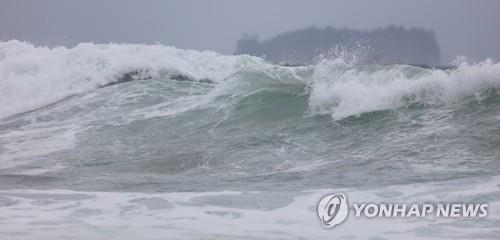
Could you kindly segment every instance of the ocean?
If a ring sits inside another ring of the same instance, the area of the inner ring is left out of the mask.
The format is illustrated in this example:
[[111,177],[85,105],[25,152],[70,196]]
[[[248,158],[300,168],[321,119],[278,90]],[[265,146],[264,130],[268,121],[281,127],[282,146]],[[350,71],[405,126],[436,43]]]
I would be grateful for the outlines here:
[[[451,69],[436,69],[394,64],[390,65],[362,64],[341,58],[320,59],[314,66],[282,66],[248,55],[229,56],[207,51],[184,50],[160,45],[82,43],[72,48],[35,46],[29,43],[13,40],[0,43],[0,239],[332,239],[498,239],[500,222],[500,64],[490,60],[475,63],[459,62]],[[485,202],[489,204],[488,217],[479,219],[459,218],[357,218],[350,215],[344,223],[332,229],[323,229],[315,209],[322,196],[336,192],[346,193],[350,201],[419,203],[430,202]]]

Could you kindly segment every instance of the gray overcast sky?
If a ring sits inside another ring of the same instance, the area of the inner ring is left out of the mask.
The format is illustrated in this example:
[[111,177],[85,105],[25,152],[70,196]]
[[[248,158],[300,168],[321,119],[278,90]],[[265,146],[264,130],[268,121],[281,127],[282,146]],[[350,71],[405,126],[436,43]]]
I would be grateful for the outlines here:
[[43,45],[72,45],[79,42],[88,41],[100,43],[114,42],[141,43],[152,43],[156,42],[181,48],[210,49],[229,54],[234,51],[237,39],[245,32],[258,34],[261,39],[266,39],[285,31],[308,27],[313,25],[321,27],[328,26],[367,30],[391,24],[435,30],[445,64],[458,55],[464,55],[473,60],[479,60],[489,57],[500,59],[500,1],[492,0],[416,0],[412,1],[392,0],[358,0],[340,1],[305,0],[254,0],[250,1],[226,0],[173,0],[169,1],[137,0],[88,0],[84,1],[64,0],[0,0],[0,40],[19,39]]

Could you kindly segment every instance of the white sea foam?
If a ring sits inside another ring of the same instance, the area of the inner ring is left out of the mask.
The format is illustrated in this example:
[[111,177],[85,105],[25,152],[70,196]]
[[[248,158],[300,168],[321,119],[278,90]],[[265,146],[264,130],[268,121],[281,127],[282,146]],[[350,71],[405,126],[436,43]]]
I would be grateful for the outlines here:
[[467,97],[474,96],[480,99],[480,91],[500,87],[500,64],[494,63],[490,60],[475,64],[461,64],[455,69],[450,70],[428,69],[415,69],[415,67],[398,65],[383,67],[376,69],[362,69],[337,61],[320,63],[316,68],[314,80],[311,84],[311,90],[309,102],[310,108],[313,114],[330,114],[333,119],[339,119],[363,113],[396,108],[413,104],[422,104],[431,106],[456,103]]
[[38,47],[28,43],[13,40],[6,42],[0,42],[0,99],[2,103],[0,107],[0,118],[46,105],[70,95],[81,93],[114,81],[124,74],[138,70],[145,71],[152,76],[164,73],[182,74],[194,79],[200,79],[207,78],[215,81],[223,79],[239,68],[245,68],[246,63],[251,61],[254,66],[262,59],[246,56],[237,57],[223,56],[213,52],[203,52],[184,50],[158,45],[148,45],[114,44],[98,45],[90,43],[84,43],[72,48],[58,47],[54,48]]
[[108,44],[103,45],[84,43],[72,48],[58,47],[54,48],[38,47],[28,43],[14,40],[0,43],[0,102],[0,118],[41,107],[71,95],[85,92],[115,81],[127,73],[139,71],[152,77],[157,77],[167,74],[180,74],[195,80],[209,79],[218,85],[207,99],[223,94],[248,94],[247,90],[254,91],[271,86],[283,86],[293,84],[303,84],[310,95],[309,104],[311,114],[330,115],[336,120],[355,115],[379,110],[392,109],[415,103],[429,105],[453,104],[466,97],[475,96],[483,89],[499,88],[500,84],[500,64],[488,60],[477,64],[459,64],[457,68],[452,70],[433,70],[401,65],[385,66],[356,66],[346,63],[341,59],[320,61],[317,65],[306,67],[281,67],[267,63],[264,59],[247,56],[225,56],[212,52],[202,52],[191,50],[184,50],[158,45]]
[[[10,131],[0,135],[0,144],[1,148],[0,161],[0,170],[14,167],[20,165],[26,165],[37,161],[37,157],[74,147],[75,143],[75,132],[76,126],[70,126],[58,127],[50,127],[34,129],[25,129],[21,131]],[[56,168],[60,169],[60,165],[55,164],[45,164],[48,162],[44,162],[43,167],[28,171],[25,171],[24,174],[38,173],[52,170]]]
[[[372,189],[359,190],[353,189],[325,189],[304,191],[291,194],[287,192],[228,192],[156,193],[83,192],[67,190],[0,190],[0,235],[10,239],[57,239],[61,238],[84,239],[118,238],[123,239],[163,239],[167,236],[173,239],[240,239],[292,239],[353,238],[367,239],[373,237],[380,237],[386,239],[418,239],[493,238],[497,227],[495,223],[500,217],[500,201],[498,197],[500,180],[498,176],[472,178],[434,183],[425,183],[389,186]],[[353,214],[343,223],[333,229],[323,229],[315,211],[316,205],[321,197],[327,194],[340,192],[346,193],[350,202],[364,202],[427,203],[485,201],[489,203],[489,215],[485,219],[470,221],[458,218],[355,218]]]

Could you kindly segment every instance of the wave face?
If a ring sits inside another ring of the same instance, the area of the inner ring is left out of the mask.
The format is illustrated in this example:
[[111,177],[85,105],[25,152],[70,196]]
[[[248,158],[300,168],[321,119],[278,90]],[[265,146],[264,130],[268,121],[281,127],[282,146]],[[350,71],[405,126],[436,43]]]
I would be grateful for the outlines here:
[[[19,41],[0,42],[0,127],[0,189],[15,189],[3,193],[0,206],[12,205],[8,212],[12,218],[19,216],[17,202],[29,202],[21,194],[41,194],[41,199],[61,194],[50,189],[67,189],[71,196],[83,190],[86,195],[106,196],[101,191],[120,192],[115,195],[117,213],[121,201],[137,200],[132,207],[165,205],[169,209],[181,209],[207,215],[200,206],[219,206],[236,214],[261,216],[263,209],[278,209],[292,203],[296,196],[318,189],[350,189],[354,191],[373,191],[369,195],[385,196],[381,201],[391,202],[399,186],[425,183],[420,191],[440,200],[440,192],[453,192],[471,178],[477,183],[492,181],[491,186],[498,186],[500,169],[500,64],[489,60],[473,64],[462,63],[449,70],[429,69],[406,65],[361,65],[341,59],[323,60],[314,65],[290,67],[272,64],[260,58],[247,56],[226,56],[211,52],[201,52],[154,45],[109,44],[105,45],[81,44],[73,48],[56,48],[38,47]],[[167,204],[158,199],[140,200],[121,192],[166,193],[159,198],[185,199],[175,192],[194,192],[197,197],[208,191],[227,195],[226,189],[242,193],[234,197],[208,197],[204,201],[193,199],[186,205]],[[435,238],[453,236],[424,223],[431,232],[442,234]],[[200,217],[214,223],[230,214]],[[254,237],[273,238],[271,232],[264,234],[255,227]],[[212,236],[209,229],[197,229],[200,236]],[[483,189],[491,201],[500,202],[499,194],[491,195]],[[78,199],[65,200],[63,192],[62,203],[77,205]],[[296,208],[315,209],[307,204],[293,203]],[[460,193],[448,201],[460,201],[464,195]],[[401,231],[406,238],[414,238],[413,232]],[[180,224],[180,231],[189,232],[189,226]],[[318,226],[314,223],[306,228],[314,232]],[[427,191],[425,186],[437,186],[438,190]],[[19,227],[31,224],[20,218]],[[303,231],[293,236],[306,237]],[[83,201],[84,207],[93,201]],[[159,225],[154,220],[150,227]],[[494,222],[484,221],[492,227]]]
[[311,66],[290,68],[272,65],[259,58],[247,56],[225,56],[212,52],[199,52],[155,45],[131,45],[119,44],[97,45],[89,43],[79,45],[70,49],[62,47],[55,48],[37,47],[27,43],[16,41],[0,42],[0,86],[3,102],[9,102],[0,106],[0,118],[41,107],[75,94],[85,93],[99,87],[114,83],[132,72],[137,79],[180,76],[193,81],[209,80],[221,85],[227,84],[231,78],[239,78],[242,84],[260,84],[251,82],[252,75],[263,75],[262,85],[254,88],[266,88],[266,84],[304,85],[303,89],[309,96],[308,100],[310,113],[320,115],[329,114],[335,120],[370,112],[414,105],[436,106],[456,103],[470,97],[476,97],[480,102],[487,90],[497,90],[500,85],[500,64],[487,61],[476,64],[462,64],[450,71],[420,68],[406,65],[378,66],[356,66],[339,59],[329,61],[325,60]]
[[435,107],[459,103],[470,98],[479,101],[497,94],[500,86],[500,65],[489,61],[476,64],[461,64],[455,69],[446,71],[433,69],[424,69],[416,67],[403,65],[385,66],[345,67],[343,63],[339,64],[328,62],[318,65],[315,74],[309,101],[311,109],[314,113],[323,114],[331,114],[333,119],[337,120],[347,117],[380,110],[396,109],[402,107],[419,106]]
[[116,81],[125,74],[136,71],[152,76],[180,73],[184,74],[195,79],[207,78],[219,80],[227,77],[247,62],[255,61],[257,65],[260,60],[247,57],[237,57],[221,56],[212,52],[202,52],[180,50],[170,47],[156,46],[111,44],[107,45],[82,44],[70,49],[62,47],[55,48],[37,47],[27,43],[14,40],[0,43],[0,74],[1,78],[0,87],[3,100],[11,103],[0,108],[0,117],[6,116],[49,104],[68,96],[85,92],[106,84]]

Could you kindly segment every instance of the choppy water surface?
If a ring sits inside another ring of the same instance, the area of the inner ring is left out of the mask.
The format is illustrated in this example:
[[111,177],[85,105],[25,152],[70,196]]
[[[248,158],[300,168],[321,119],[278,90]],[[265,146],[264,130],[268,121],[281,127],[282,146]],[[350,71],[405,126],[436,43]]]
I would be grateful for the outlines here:
[[[263,59],[246,56],[223,56],[210,52],[197,52],[160,46],[83,44],[71,49],[34,47],[21,41],[0,42],[0,119],[0,234],[12,239],[55,238],[83,239],[105,237],[164,239],[167,234],[176,238],[279,238],[284,239],[330,237],[437,238],[498,238],[500,190],[500,64],[489,61],[473,64],[463,64],[449,70],[427,69],[403,65],[357,65],[338,60],[326,60],[310,66],[284,67],[267,63]],[[323,230],[315,214],[315,206],[321,195],[342,190],[356,201],[451,201],[485,201],[490,203],[490,215],[483,220],[452,219],[351,219],[334,230]],[[367,229],[362,233],[356,230],[360,223]]]

